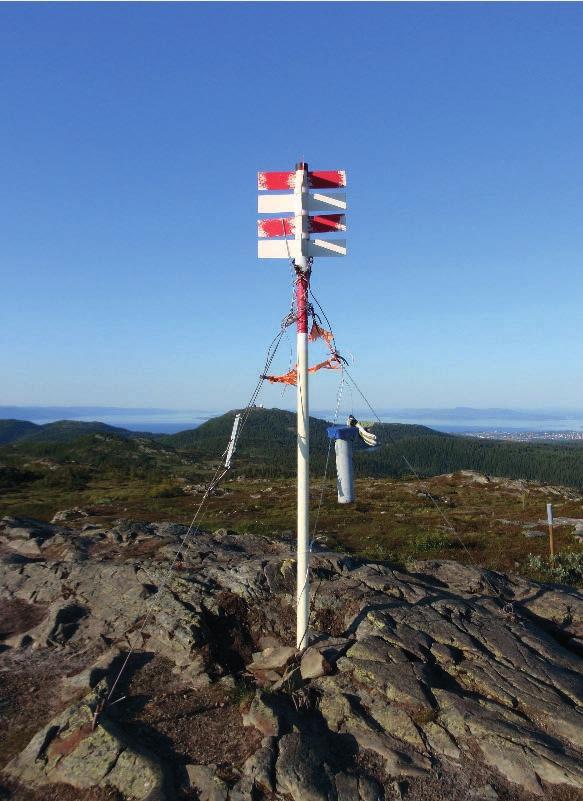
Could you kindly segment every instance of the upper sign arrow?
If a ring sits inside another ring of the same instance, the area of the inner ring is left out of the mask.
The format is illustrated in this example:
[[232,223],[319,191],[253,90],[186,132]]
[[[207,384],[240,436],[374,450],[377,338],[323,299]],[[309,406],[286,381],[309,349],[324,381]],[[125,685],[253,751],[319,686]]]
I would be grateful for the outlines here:
[[[258,190],[293,190],[295,185],[296,171],[288,171],[286,172],[258,172]],[[314,171],[308,172],[308,188],[321,189],[325,188],[329,189],[342,188],[346,186],[346,173],[343,169],[333,171]]]

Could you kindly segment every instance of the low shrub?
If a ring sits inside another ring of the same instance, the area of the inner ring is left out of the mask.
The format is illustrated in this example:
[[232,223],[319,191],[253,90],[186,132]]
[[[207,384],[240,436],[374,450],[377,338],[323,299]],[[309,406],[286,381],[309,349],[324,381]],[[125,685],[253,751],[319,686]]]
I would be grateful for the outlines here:
[[182,486],[178,484],[169,482],[164,482],[151,487],[148,492],[149,497],[158,498],[171,498],[180,496],[184,494]]
[[85,468],[66,464],[57,467],[57,469],[48,471],[44,475],[37,483],[41,485],[52,489],[67,490],[81,490],[86,487],[91,477],[91,472]]
[[453,539],[450,535],[445,532],[429,532],[418,534],[413,541],[413,551],[418,554],[445,550],[457,547],[457,541]]
[[556,583],[578,586],[583,585],[583,551],[566,551],[555,555],[553,558],[530,554],[528,555],[526,566],[528,574],[532,577],[543,582]]

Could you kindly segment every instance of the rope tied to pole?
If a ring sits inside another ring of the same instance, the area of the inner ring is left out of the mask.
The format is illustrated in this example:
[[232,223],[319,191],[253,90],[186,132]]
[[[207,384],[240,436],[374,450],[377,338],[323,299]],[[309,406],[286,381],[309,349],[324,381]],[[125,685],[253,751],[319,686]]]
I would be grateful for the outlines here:
[[[431,493],[427,493],[427,496],[442,519],[447,529],[456,537],[467,556],[468,560],[472,566],[478,570],[478,566],[456,528],[445,512]],[[358,385],[346,366],[344,366],[343,374],[345,373],[349,381],[359,394],[378,423],[382,425],[382,421],[370,402]],[[422,482],[421,477],[408,458],[402,452],[392,434],[388,431],[388,438],[407,467],[421,486]],[[483,576],[486,583],[501,602],[507,602],[499,589],[485,571]],[[324,318],[329,329],[333,334],[333,328],[323,308],[310,287],[310,294]],[[514,620],[518,616],[514,605],[506,603],[502,611]]]
[[[116,689],[127,668],[130,661],[137,648],[137,641],[142,635],[154,612],[162,594],[168,583],[175,566],[192,545],[192,540],[199,530],[196,524],[210,494],[214,491],[230,470],[230,459],[228,465],[223,463],[229,452],[233,455],[250,414],[255,405],[264,381],[264,374],[270,367],[276,354],[290,317],[293,313],[293,308],[281,322],[280,329],[268,347],[263,373],[259,377],[258,381],[244,410],[240,415],[240,421],[238,426],[232,433],[231,438],[227,447],[220,456],[220,464],[207,486],[186,532],[168,569],[154,595],[144,603],[139,611],[138,620],[141,615],[141,611],[145,608],[145,614],[132,645],[125,658],[107,695],[98,704],[95,710],[92,723],[93,729],[98,725],[99,719],[107,707],[119,702],[126,696],[112,701]],[[125,637],[131,632],[129,628]]]

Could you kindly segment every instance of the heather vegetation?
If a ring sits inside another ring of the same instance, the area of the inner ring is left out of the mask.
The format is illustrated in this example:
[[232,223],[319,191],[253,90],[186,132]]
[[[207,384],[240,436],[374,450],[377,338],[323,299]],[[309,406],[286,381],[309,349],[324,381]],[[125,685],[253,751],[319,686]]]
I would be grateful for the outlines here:
[[[583,488],[583,446],[579,444],[523,443],[479,439],[442,433],[422,425],[392,424],[374,424],[379,447],[371,451],[361,450],[355,454],[356,474],[362,477],[405,477],[411,474],[410,464],[420,476],[427,477],[464,469],[477,470],[486,474]],[[270,478],[295,475],[295,415],[284,410],[258,410],[251,411],[238,451],[239,458],[245,461],[245,475]],[[159,442],[201,458],[212,458],[220,454],[229,438],[235,412],[231,412],[207,422],[198,429],[160,438]],[[329,422],[311,417],[310,425],[312,472],[316,476],[322,473],[328,446],[326,432]]]
[[[376,425],[380,448],[356,454],[357,503],[341,507],[336,501],[333,452],[326,481],[322,482],[328,443],[325,420],[312,419],[312,507],[316,508],[324,489],[317,532],[330,546],[374,559],[407,563],[411,560],[445,558],[486,565],[498,569],[518,569],[543,580],[576,583],[581,580],[581,547],[573,523],[566,522],[556,528],[557,549],[565,556],[551,564],[544,561],[548,552],[546,536],[528,537],[529,527],[541,527],[547,501],[554,501],[556,515],[568,520],[583,519],[583,508],[577,487],[582,486],[583,448],[577,446],[503,443],[451,436],[420,426]],[[90,522],[111,522],[121,517],[189,523],[230,436],[234,413],[228,413],[192,431],[160,437],[98,431],[78,436],[78,428],[59,427],[59,440],[42,441],[36,428],[34,440],[27,436],[0,448],[0,514],[19,514],[49,520],[58,511],[82,506]],[[291,534],[295,526],[295,417],[289,412],[253,409],[240,440],[232,472],[209,499],[200,518],[200,527],[279,537]],[[462,471],[477,470],[483,475],[478,481]],[[403,456],[414,466],[420,478],[412,476]]]
[[[0,449],[0,462],[5,470],[20,470],[30,456],[37,460],[45,458],[61,463],[82,465],[105,477],[133,478],[138,477],[161,483],[168,479],[168,473],[182,464],[202,465],[218,460],[226,448],[235,415],[234,411],[210,420],[198,428],[166,436],[140,434],[102,424],[65,421],[39,426],[21,421],[0,421],[0,441],[5,443]],[[355,453],[356,474],[361,477],[402,478],[411,475],[411,465],[422,478],[465,469],[474,469],[486,474],[583,488],[583,446],[576,443],[521,443],[479,439],[442,433],[420,425],[392,424],[375,424],[379,447],[370,451],[363,449]],[[295,414],[280,410],[253,409],[248,417],[237,451],[237,467],[248,477],[278,478],[291,477],[295,474]],[[328,448],[325,419],[311,418],[310,425],[312,474],[316,477],[322,474]],[[19,483],[24,478],[15,473],[10,480]],[[9,481],[8,474],[0,480]]]

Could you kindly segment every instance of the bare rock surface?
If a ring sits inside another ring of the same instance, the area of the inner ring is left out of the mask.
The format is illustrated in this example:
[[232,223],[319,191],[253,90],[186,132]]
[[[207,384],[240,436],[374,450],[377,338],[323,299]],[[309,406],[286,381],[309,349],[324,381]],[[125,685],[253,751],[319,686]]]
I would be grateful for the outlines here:
[[317,579],[310,647],[300,656],[294,652],[294,565],[289,543],[227,532],[201,533],[179,554],[185,526],[118,520],[109,527],[80,530],[21,518],[0,520],[0,600],[10,622],[4,624],[0,666],[6,689],[0,719],[5,738],[0,757],[7,780],[5,798],[20,797],[13,788],[68,784],[81,789],[112,787],[126,799],[199,798],[226,801],[371,801],[386,799],[566,799],[583,798],[583,684],[579,643],[583,637],[583,594],[445,561],[417,562],[408,570],[322,550],[314,552],[313,569]]
[[93,727],[93,717],[97,697],[92,697],[73,705],[54,718],[34,736],[25,749],[9,763],[7,770],[17,780],[32,787],[40,786],[49,783],[64,783],[79,788],[110,785],[118,789],[126,796],[158,801],[164,797],[164,778],[161,768],[155,759],[136,746],[130,746],[120,730],[111,720],[103,720],[100,726]]

